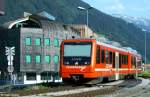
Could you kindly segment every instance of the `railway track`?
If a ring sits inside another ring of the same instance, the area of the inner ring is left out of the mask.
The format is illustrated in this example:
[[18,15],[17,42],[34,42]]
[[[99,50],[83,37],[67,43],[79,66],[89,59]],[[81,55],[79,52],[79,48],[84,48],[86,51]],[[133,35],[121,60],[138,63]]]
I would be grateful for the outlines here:
[[[47,91],[47,93],[43,93],[39,94],[32,95],[22,96],[23,97],[79,97],[77,96],[82,97],[135,97],[148,97],[150,96],[145,96],[141,94],[148,93],[149,93],[150,89],[150,81],[149,79],[145,79],[141,78],[137,80],[122,80],[106,83],[99,84],[91,87],[86,87],[83,85],[71,85],[59,84],[53,85],[51,86],[51,90]],[[19,97],[21,96],[20,94]]]
[[[150,89],[150,79],[146,79],[140,78],[140,80],[133,80],[125,81],[125,83],[120,84],[119,87],[122,87],[120,89],[116,91],[111,93],[112,94],[108,94],[101,96],[102,95],[93,96],[96,97],[150,97],[150,91],[149,93]],[[92,95],[91,97],[93,97]]]
[[[76,85],[78,86],[75,85],[75,86],[64,86],[63,89],[65,89],[60,91],[47,93],[42,94],[26,96],[21,96],[24,97],[38,97],[36,96],[40,97],[42,96],[46,97],[44,96],[51,97],[65,97],[67,94],[67,97],[77,97],[81,95],[82,95],[82,97],[86,96],[87,95],[92,95],[90,94],[94,95],[98,95],[99,93],[102,94],[107,94],[111,93],[117,89],[120,89],[116,86],[124,82],[123,80],[119,80],[119,81],[110,82],[108,83],[99,84],[95,86],[91,87],[85,87],[84,85],[80,86]],[[69,89],[68,87],[69,87],[71,88]]]

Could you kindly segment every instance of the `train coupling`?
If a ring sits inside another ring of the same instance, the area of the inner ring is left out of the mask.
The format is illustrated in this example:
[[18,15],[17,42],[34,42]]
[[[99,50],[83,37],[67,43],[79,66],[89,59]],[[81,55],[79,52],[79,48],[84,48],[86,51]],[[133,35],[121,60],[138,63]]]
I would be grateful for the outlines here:
[[83,75],[71,75],[71,77],[74,81],[78,81],[83,78]]

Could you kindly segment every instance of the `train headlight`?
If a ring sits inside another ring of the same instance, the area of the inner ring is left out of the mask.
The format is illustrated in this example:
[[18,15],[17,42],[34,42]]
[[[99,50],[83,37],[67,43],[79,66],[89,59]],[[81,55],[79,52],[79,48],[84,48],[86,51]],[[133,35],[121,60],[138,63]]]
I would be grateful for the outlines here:
[[88,62],[83,63],[86,64],[88,64]]
[[64,63],[67,65],[70,63],[68,61]]

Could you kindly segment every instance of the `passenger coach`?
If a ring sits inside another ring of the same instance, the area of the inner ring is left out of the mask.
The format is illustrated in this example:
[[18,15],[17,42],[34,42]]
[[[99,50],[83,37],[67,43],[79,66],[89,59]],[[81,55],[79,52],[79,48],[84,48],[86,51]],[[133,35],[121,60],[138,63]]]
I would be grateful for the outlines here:
[[96,41],[95,39],[83,39],[85,40],[79,39],[75,39],[71,40],[64,40],[61,45],[61,51],[60,70],[60,74],[64,82],[72,80],[77,81],[90,81],[94,79],[107,80],[117,80],[121,79],[125,77],[133,77],[137,74],[141,72],[141,56],[138,54],[132,51],[129,51],[129,50],[117,47],[111,45]]

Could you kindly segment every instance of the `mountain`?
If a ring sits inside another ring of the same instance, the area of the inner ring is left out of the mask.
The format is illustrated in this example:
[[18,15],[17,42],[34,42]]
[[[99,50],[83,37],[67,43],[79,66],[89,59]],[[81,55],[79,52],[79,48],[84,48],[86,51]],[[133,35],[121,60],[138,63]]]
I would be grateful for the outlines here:
[[133,23],[134,24],[138,27],[142,29],[144,29],[148,31],[149,33],[150,31],[150,19],[142,17],[134,17],[125,15],[117,14],[113,14],[112,16],[123,19],[124,20],[129,23]]
[[[56,20],[56,21],[65,23],[74,24],[86,24],[86,12],[82,10],[78,10],[77,7],[80,6],[87,8],[91,7],[86,3],[80,0],[5,0],[5,9],[6,15],[0,17],[0,24],[2,24],[11,20],[13,20],[22,17],[24,12],[35,13],[43,10],[55,16]],[[89,10],[89,27],[92,28],[93,31],[100,35],[102,34],[106,36],[105,37],[110,39],[111,40],[121,43],[121,45],[129,47],[131,47],[134,49],[135,49],[144,56],[144,39],[145,39],[143,31],[132,23],[128,23],[123,20],[122,19],[113,17],[102,12],[94,8],[93,8]],[[150,52],[148,52],[147,55],[147,60],[150,60]],[[147,41],[149,41],[150,40],[150,36],[148,33],[147,35]],[[147,51],[150,50],[150,45],[147,45]]]

